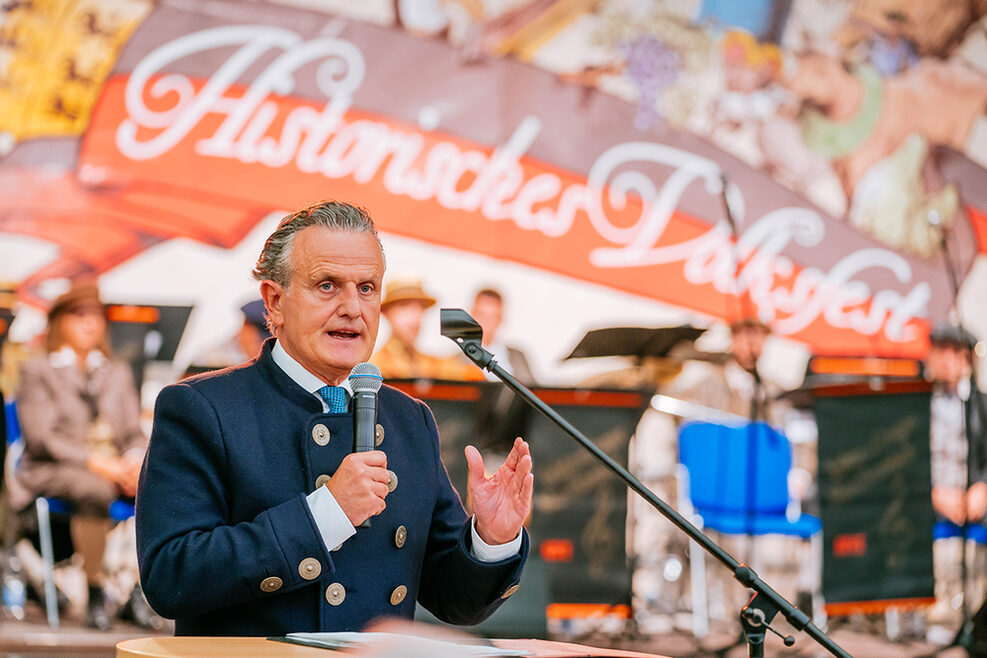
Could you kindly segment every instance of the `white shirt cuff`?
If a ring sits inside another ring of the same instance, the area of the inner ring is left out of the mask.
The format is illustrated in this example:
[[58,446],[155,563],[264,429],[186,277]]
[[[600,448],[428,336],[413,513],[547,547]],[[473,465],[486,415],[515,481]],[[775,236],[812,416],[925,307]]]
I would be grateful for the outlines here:
[[328,551],[334,550],[349,538],[356,534],[356,530],[350,522],[336,500],[326,486],[322,486],[315,491],[307,495],[306,499],[324,544]]
[[504,560],[519,554],[522,541],[521,533],[519,532],[516,538],[510,542],[504,544],[494,545],[490,545],[484,542],[477,533],[475,523],[475,517],[471,517],[472,549],[473,556],[480,562],[496,562]]

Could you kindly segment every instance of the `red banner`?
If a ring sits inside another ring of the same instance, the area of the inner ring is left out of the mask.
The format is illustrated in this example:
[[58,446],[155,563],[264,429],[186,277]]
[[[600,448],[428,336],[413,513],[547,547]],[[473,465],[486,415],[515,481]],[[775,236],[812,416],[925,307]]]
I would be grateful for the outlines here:
[[[40,140],[27,140],[0,166],[0,230],[42,237],[62,246],[58,259],[25,281],[27,290],[43,278],[87,271],[105,272],[153,244],[179,236],[226,248],[236,244],[265,214],[332,197],[367,206],[383,232],[529,265],[717,317],[732,317],[741,311],[738,295],[778,334],[807,342],[816,353],[918,355],[923,351],[929,320],[945,316],[951,297],[944,270],[934,258],[894,248],[827,214],[770,175],[690,133],[643,121],[639,108],[611,95],[560,82],[558,77],[510,59],[493,58],[478,64],[457,60],[446,43],[356,21],[325,24],[325,16],[257,2],[240,13],[160,5],[118,37],[129,38],[97,93],[80,143],[63,136],[54,151],[56,163],[39,163]],[[956,224],[953,229],[963,271],[972,261],[974,227]],[[735,35],[725,39],[724,66],[733,68],[747,41]],[[805,135],[808,145],[818,149],[853,146],[826,142],[819,132]],[[974,181],[979,173],[964,159],[945,162]],[[857,208],[859,222],[872,222],[873,205]],[[736,229],[729,229],[723,198],[728,199]],[[656,55],[681,63],[670,50],[659,48]],[[815,121],[819,130],[836,131],[836,126]],[[853,184],[873,184],[861,174]]]

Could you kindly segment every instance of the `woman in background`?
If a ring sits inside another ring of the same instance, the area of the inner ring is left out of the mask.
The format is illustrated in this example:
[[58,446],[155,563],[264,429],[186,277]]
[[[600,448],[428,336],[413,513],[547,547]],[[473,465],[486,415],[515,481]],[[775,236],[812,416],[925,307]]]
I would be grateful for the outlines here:
[[[22,364],[16,398],[25,451],[19,471],[19,481],[35,495],[69,500],[75,507],[69,526],[75,550],[82,556],[89,592],[86,626],[106,630],[111,625],[102,584],[106,536],[112,525],[107,512],[114,499],[133,497],[147,441],[139,426],[140,402],[129,366],[110,357],[105,308],[94,285],[76,286],[56,300],[49,311],[44,353]],[[140,593],[136,587],[129,606]]]

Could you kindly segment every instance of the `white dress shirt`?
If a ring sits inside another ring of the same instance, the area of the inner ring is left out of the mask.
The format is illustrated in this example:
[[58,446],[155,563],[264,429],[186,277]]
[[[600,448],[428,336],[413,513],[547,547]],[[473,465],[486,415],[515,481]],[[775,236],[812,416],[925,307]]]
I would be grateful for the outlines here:
[[934,387],[931,399],[930,430],[930,452],[932,487],[938,487],[965,489],[968,485],[968,477],[967,464],[969,444],[966,433],[966,402],[970,396],[970,384],[968,379],[961,379],[955,390],[950,390],[944,386],[938,384]]
[[[326,485],[307,495],[307,501],[321,536],[327,549],[336,550],[347,540],[356,534],[356,531]],[[272,357],[275,363],[296,383],[319,400],[323,405],[323,412],[328,412],[328,405],[318,393],[319,389],[326,385],[323,381],[308,371],[285,351],[278,340],[272,350]],[[521,533],[510,543],[496,545],[489,545],[482,540],[475,530],[475,517],[471,519],[472,551],[475,558],[483,562],[494,562],[509,558],[519,553],[521,545]],[[347,391],[348,396],[353,395],[348,380],[344,380],[340,385]]]

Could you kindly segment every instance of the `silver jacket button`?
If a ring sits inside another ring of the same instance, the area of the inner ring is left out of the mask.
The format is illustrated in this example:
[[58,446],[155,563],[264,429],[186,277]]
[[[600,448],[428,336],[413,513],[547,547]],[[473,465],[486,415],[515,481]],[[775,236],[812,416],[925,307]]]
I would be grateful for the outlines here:
[[319,423],[312,428],[312,435],[314,442],[320,446],[325,446],[331,441],[331,434],[327,427],[323,424]]
[[271,576],[263,580],[260,585],[260,588],[263,592],[268,593],[274,592],[281,588],[283,583],[282,579],[276,576]]
[[301,577],[306,580],[312,580],[318,578],[321,573],[322,567],[321,563],[315,558],[309,557],[302,560],[299,565],[298,570]]
[[325,596],[328,603],[333,606],[338,606],[344,601],[346,594],[345,588],[340,583],[336,582],[328,586]]

